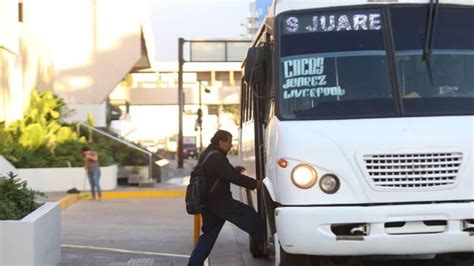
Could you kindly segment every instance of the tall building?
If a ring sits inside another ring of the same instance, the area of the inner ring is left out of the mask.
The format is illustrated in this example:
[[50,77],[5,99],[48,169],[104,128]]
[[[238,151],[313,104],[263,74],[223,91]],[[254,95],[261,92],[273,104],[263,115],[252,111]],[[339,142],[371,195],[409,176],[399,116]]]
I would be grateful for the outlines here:
[[[216,62],[224,61],[225,43],[191,43],[196,40],[212,40],[216,41],[235,40],[243,40],[242,36],[246,34],[247,28],[241,25],[247,21],[250,0],[224,1],[155,0],[150,3],[150,18],[156,45],[156,52],[152,68],[130,75],[126,84],[117,87],[110,96],[112,103],[122,105],[123,110],[126,102],[130,113],[121,121],[113,123],[113,127],[128,139],[154,145],[160,148],[176,149],[175,139],[178,132],[178,38],[183,38],[188,41],[184,46],[184,87],[185,99],[183,135],[187,137],[194,137],[199,144],[199,132],[196,127],[197,111],[201,102],[203,113],[203,141],[206,146],[217,128],[225,128],[233,132],[237,138],[236,113],[232,118],[228,111],[237,109],[240,99],[241,62],[249,45],[248,39],[239,45],[231,44],[227,47],[228,55],[232,57],[234,62]],[[198,63],[189,61],[203,61]]]
[[0,122],[10,123],[23,117],[23,112],[28,106],[31,88],[36,88],[41,90],[53,87],[54,79],[54,73],[52,53],[51,49],[42,39],[37,32],[33,31],[24,20],[24,3],[17,0],[2,0],[0,3],[0,109]]
[[[247,29],[240,24],[246,24],[250,0],[227,1],[153,0],[1,0],[0,5],[0,62],[1,66],[0,101],[0,121],[13,121],[22,117],[32,88],[40,90],[52,89],[74,111],[68,121],[85,121],[88,114],[92,114],[98,127],[110,126],[110,109],[118,110],[115,106],[122,108],[121,121],[113,123],[113,128],[130,140],[159,142],[166,138],[172,138],[178,131],[177,81],[178,61],[178,37],[188,40],[205,39],[234,40],[246,35]],[[236,133],[235,118],[226,115],[239,104],[241,68],[241,62],[214,62],[224,50],[223,46],[195,45],[191,49],[189,41],[185,46],[184,83],[185,98],[184,135],[196,137],[195,123],[200,102],[203,110],[203,138],[206,144],[215,129],[224,127]],[[249,43],[227,50],[228,55],[241,61]],[[191,57],[196,58],[200,53],[202,61],[212,62],[190,63]]]
[[148,68],[147,51],[151,42],[147,42],[145,21],[141,19],[145,10],[144,1],[120,0],[72,0],[68,1],[54,0],[2,0],[0,4],[1,37],[2,75],[0,102],[0,120],[10,121],[22,117],[21,110],[28,103],[29,91],[33,88],[40,90],[51,89],[68,104],[69,108],[76,109],[70,120],[84,120],[89,113],[93,114],[98,126],[106,126],[106,112],[108,95],[124,78],[129,72],[139,68]]

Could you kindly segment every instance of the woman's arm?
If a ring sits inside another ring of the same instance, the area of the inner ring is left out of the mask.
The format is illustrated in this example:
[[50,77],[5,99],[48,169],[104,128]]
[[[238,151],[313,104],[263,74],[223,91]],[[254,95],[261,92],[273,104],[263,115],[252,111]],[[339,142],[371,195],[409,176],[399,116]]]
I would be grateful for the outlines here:
[[223,179],[236,185],[244,187],[250,189],[254,189],[258,186],[258,182],[254,179],[243,174],[233,167],[225,156],[215,156],[214,158],[210,158],[211,165],[209,165],[217,176]]
[[89,152],[86,156],[86,159],[89,159],[93,161],[98,161],[98,157],[97,153],[93,153]]

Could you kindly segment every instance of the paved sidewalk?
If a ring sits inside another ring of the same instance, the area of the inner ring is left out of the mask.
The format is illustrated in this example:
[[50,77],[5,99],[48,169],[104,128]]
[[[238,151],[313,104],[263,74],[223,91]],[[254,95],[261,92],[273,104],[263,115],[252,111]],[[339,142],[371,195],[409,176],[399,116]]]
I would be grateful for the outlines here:
[[[89,194],[73,195],[62,192],[47,193],[47,201],[58,201],[66,197],[70,198],[61,213],[62,258],[59,265],[111,265],[115,266],[126,265],[186,265],[193,247],[192,242],[194,230],[194,217],[185,213],[184,196],[185,185],[189,179],[189,174],[196,161],[192,160],[185,160],[184,169],[176,169],[176,162],[172,160],[168,168],[163,169],[164,182],[155,184],[153,188],[141,188],[134,186],[118,186],[114,191],[104,191],[104,201],[94,201],[83,198]],[[248,235],[230,223],[225,224],[210,257],[210,264],[224,266],[264,266],[273,265],[269,259],[253,259],[248,250]]]
[[[159,183],[155,183],[153,187],[139,187],[136,185],[119,185],[113,190],[103,190],[104,194],[128,192],[161,191],[184,191],[186,185],[189,180],[189,176],[195,163],[195,160],[186,160],[183,169],[177,169],[176,166],[177,165],[176,161],[170,161],[170,164],[162,169],[163,181]],[[69,194],[65,191],[61,192],[46,192],[46,197],[42,200],[49,202],[59,201],[69,196],[79,195],[79,197],[87,197],[91,193],[88,191],[81,191],[81,194]],[[75,202],[75,199],[70,201]]]
[[[142,188],[136,186],[117,186],[113,191],[136,191],[177,190],[185,190],[186,183],[189,179],[189,175],[193,168],[196,163],[196,160],[186,159],[183,164],[183,169],[177,169],[177,160],[171,160],[169,164],[162,168],[162,182],[158,183],[155,183],[154,187]],[[58,201],[63,198],[70,195],[65,191],[63,192],[49,192],[45,193],[46,195],[45,201]],[[237,159],[234,155],[233,160]],[[106,192],[111,192],[109,191],[103,191]],[[87,191],[84,193],[88,193]]]

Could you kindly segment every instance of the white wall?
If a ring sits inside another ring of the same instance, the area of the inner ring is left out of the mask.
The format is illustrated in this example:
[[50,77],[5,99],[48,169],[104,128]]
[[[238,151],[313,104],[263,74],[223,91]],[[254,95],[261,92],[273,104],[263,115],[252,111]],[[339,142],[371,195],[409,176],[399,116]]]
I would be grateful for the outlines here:
[[91,113],[95,121],[95,127],[106,127],[106,103],[104,102],[100,104],[83,104],[79,105],[69,104],[68,107],[69,109],[74,110],[70,116],[64,119],[65,121],[70,122],[76,122],[78,121],[85,122],[89,113]]
[[19,265],[28,265],[51,266],[56,265],[61,261],[60,238],[61,227],[60,218],[60,208],[58,203],[49,202],[44,204],[39,208],[19,221],[0,221],[0,265],[10,266]]
[[[130,106],[130,124],[129,128],[130,134],[125,134],[126,138],[133,141],[148,140],[155,141],[178,134],[178,106],[158,106]],[[218,127],[217,122],[217,117],[214,115],[207,115],[207,107],[203,106],[204,113],[203,118],[203,136],[204,144],[207,145],[207,141],[212,137]],[[196,115],[183,115],[183,136],[195,136],[199,133],[194,130],[195,126]],[[187,105],[185,109],[191,109]]]
[[2,156],[0,154],[0,176],[7,176],[8,173],[11,172],[15,174],[17,173],[17,171],[15,167],[8,161]]
[[[118,101],[126,100],[135,105],[175,105],[178,101],[178,87],[170,87],[168,88],[135,88],[131,89],[127,88],[118,88],[110,95],[110,99]],[[223,105],[230,104],[240,104],[240,86],[225,86],[221,87],[215,86],[208,86],[210,93],[205,93],[201,90],[201,98],[202,104],[219,104]],[[190,85],[183,88],[185,95],[185,104],[199,104],[199,90],[197,83],[193,86]]]
[[[90,185],[86,174],[84,168],[80,167],[76,167],[74,168],[30,168],[18,169],[18,177],[22,180],[27,181],[28,186],[29,188],[43,192],[49,192],[60,191],[64,192],[74,187],[81,191],[90,191]],[[101,167],[101,174],[100,183],[102,190],[113,190],[117,185],[117,165],[112,165],[114,166]]]
[[12,0],[1,0],[0,3],[0,122],[5,121],[8,123],[21,118],[23,114],[23,109],[21,79],[21,63],[19,59],[20,45],[20,29],[18,21],[18,1]]
[[135,0],[39,0],[23,0],[24,23],[29,29],[37,34],[51,49],[54,62],[54,92],[64,99],[67,104],[98,104],[104,101],[108,95],[130,70],[141,57],[142,53],[141,30],[141,23],[140,18],[144,15],[143,1]]
[[8,124],[22,118],[24,110],[28,107],[29,103],[31,89],[35,88],[41,91],[45,89],[52,89],[53,85],[53,70],[52,61],[50,57],[50,51],[38,37],[30,31],[23,23],[19,22],[18,13],[18,0],[1,0],[0,3],[0,121],[4,121]]
[[[130,112],[126,120],[113,121],[112,126],[113,130],[120,134],[125,138],[131,141],[136,142],[144,141],[149,142],[158,142],[174,135],[178,134],[178,105],[131,105]],[[203,145],[206,146],[210,143],[210,139],[215,133],[217,129],[223,129],[229,131],[236,139],[238,136],[238,128],[234,122],[232,115],[221,112],[219,117],[216,115],[208,115],[208,106],[202,106],[203,112]],[[194,130],[197,117],[196,112],[198,105],[185,105],[185,113],[194,113],[192,114],[183,114],[183,136],[195,136],[197,141],[197,145],[199,145],[199,132]]]
[[19,38],[18,15],[18,0],[2,0],[0,3],[0,32],[3,34],[0,34],[0,48],[4,48],[9,50],[13,53],[19,53]]

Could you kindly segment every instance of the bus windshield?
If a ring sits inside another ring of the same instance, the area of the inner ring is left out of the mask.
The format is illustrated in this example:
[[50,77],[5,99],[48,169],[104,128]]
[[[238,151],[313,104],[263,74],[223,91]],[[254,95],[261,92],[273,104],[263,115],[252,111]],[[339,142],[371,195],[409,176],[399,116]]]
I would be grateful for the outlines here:
[[[384,23],[384,17],[380,9],[362,9],[346,11],[314,11],[284,14],[279,20],[279,53],[280,57],[279,90],[279,113],[283,119],[319,119],[367,117],[384,117],[410,115],[442,115],[474,113],[474,75],[468,75],[474,71],[474,25],[468,22],[468,18],[474,14],[472,9],[448,8],[440,7],[434,23],[433,32],[433,42],[428,63],[423,52],[428,12],[428,6],[418,7],[390,7],[391,23]],[[389,37],[384,26],[391,24],[395,51],[388,53],[387,41]],[[391,59],[394,63],[397,74],[391,76],[389,65]],[[394,54],[393,59],[389,58],[389,54]]]
[[423,58],[423,47],[424,43],[420,41],[426,30],[427,12],[427,7],[420,8],[391,8],[391,14],[395,48],[395,61],[397,68],[399,92],[404,113],[408,115],[467,114],[473,114],[474,107],[474,25],[468,21],[474,16],[474,9],[448,8],[441,7],[433,25],[433,38],[431,55],[425,55],[431,58]]

